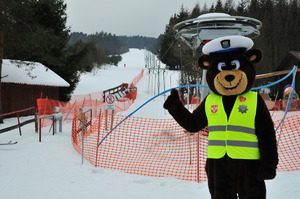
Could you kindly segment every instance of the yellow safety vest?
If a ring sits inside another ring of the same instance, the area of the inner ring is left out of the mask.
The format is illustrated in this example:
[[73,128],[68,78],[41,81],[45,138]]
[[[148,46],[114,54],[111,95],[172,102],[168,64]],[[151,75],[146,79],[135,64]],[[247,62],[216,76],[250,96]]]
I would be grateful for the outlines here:
[[260,155],[258,145],[258,140],[255,131],[255,120],[257,104],[257,92],[250,91],[248,92],[237,96],[237,97],[232,110],[228,119],[224,108],[222,100],[222,96],[216,94],[212,94],[208,95],[205,105],[205,109],[208,121],[209,136],[208,137],[208,158],[218,159],[223,157],[226,153],[230,157],[234,159],[260,159]]

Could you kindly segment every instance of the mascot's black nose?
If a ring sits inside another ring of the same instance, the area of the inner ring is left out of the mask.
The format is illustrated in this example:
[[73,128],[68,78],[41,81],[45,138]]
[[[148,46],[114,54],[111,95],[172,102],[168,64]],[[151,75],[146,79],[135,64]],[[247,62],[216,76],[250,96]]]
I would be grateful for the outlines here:
[[233,75],[226,75],[225,78],[228,82],[230,82],[234,80],[235,78],[235,76]]

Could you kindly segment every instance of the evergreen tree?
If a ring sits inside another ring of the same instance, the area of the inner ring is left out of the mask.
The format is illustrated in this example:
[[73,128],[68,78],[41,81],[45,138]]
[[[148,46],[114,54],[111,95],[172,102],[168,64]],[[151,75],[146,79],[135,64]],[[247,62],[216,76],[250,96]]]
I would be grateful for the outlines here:
[[217,0],[216,6],[215,7],[214,12],[222,12],[220,13],[224,12],[223,5],[222,6],[222,1],[221,0]]
[[191,15],[190,13],[190,18],[196,18],[200,16],[201,12],[200,6],[198,2],[197,2],[195,6],[192,10]]

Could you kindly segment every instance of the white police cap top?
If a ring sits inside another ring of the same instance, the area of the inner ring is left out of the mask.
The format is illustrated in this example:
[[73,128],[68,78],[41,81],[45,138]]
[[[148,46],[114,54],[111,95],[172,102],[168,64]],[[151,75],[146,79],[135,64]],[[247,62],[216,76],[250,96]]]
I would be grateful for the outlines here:
[[218,53],[230,51],[241,48],[245,48],[246,50],[250,49],[253,45],[253,41],[250,38],[242,36],[238,36],[234,35],[235,36],[227,36],[221,37],[214,39],[207,43],[203,46],[202,51],[205,54],[214,53]]

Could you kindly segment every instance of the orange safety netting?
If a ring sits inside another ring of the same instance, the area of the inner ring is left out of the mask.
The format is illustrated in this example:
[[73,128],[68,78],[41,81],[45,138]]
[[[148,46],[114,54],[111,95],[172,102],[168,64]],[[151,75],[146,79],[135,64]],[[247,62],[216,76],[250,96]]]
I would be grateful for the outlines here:
[[[44,127],[52,124],[52,122],[48,117],[44,117],[54,113],[54,107],[59,107],[59,112],[64,113],[64,121],[72,121],[75,111],[82,107],[86,110],[92,110],[92,116],[96,118],[100,111],[104,112],[106,109],[106,105],[103,98],[103,91],[93,93],[78,95],[72,95],[71,99],[68,103],[55,100],[47,99],[43,98],[37,99],[37,105],[39,117],[43,117],[44,118],[41,125]],[[142,71],[131,81],[129,92],[118,101],[116,102],[115,107],[114,113],[125,111],[133,104],[136,98],[137,92],[136,84],[140,81],[144,74],[144,69],[140,70]]]
[[[92,164],[96,166],[118,170],[128,173],[160,177],[173,177],[178,179],[201,182],[206,180],[205,167],[207,140],[206,132],[202,131],[196,134],[189,134],[172,119],[154,119],[135,117],[128,118],[120,115],[110,115],[102,114],[85,128],[84,141],[84,157]],[[277,130],[279,160],[278,171],[291,171],[300,169],[300,132],[299,115],[295,115],[285,119],[283,126]],[[74,116],[72,134],[72,141],[74,147],[80,154],[82,149],[82,131],[78,130],[83,124]],[[110,129],[114,127],[126,118],[126,120],[111,132]],[[110,133],[99,147],[98,145],[108,133]],[[274,122],[275,126],[279,125],[280,119]]]
[[[84,157],[94,165],[100,167],[114,169],[133,174],[147,175],[158,177],[165,177],[169,176],[184,180],[203,181],[207,178],[204,173],[207,139],[202,135],[206,132],[201,132],[198,134],[189,134],[172,119],[154,119],[135,117],[130,117],[121,125],[116,128],[102,143],[98,148],[98,143],[109,133],[111,128],[118,124],[127,117],[119,115],[110,115],[102,114],[89,126],[87,126],[84,138]],[[82,131],[76,130],[83,125],[76,117],[73,121],[72,138],[74,147],[80,154],[82,149]]]

